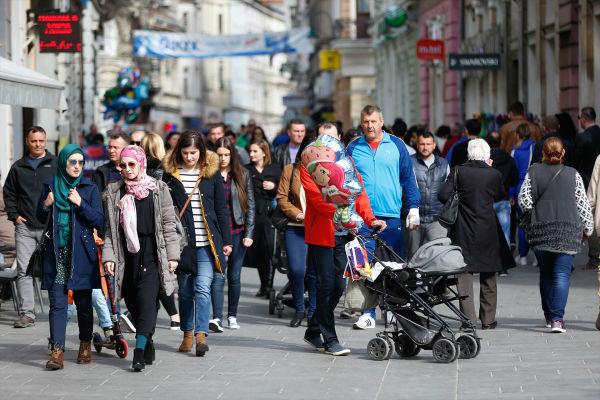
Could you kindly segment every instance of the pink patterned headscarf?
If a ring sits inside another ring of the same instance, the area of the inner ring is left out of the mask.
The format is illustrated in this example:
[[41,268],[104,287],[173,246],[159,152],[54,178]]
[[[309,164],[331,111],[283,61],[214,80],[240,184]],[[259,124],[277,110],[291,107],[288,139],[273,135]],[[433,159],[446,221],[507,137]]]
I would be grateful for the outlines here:
[[137,232],[137,216],[136,212],[135,199],[139,200],[147,197],[151,191],[156,190],[158,186],[156,180],[146,174],[146,156],[144,151],[141,147],[131,145],[124,148],[121,153],[120,159],[129,158],[133,159],[139,164],[140,170],[136,178],[129,180],[124,178],[124,182],[126,187],[126,193],[119,201],[118,206],[121,211],[120,222],[123,228],[126,238],[127,248],[130,253],[137,253],[140,249],[139,238]]

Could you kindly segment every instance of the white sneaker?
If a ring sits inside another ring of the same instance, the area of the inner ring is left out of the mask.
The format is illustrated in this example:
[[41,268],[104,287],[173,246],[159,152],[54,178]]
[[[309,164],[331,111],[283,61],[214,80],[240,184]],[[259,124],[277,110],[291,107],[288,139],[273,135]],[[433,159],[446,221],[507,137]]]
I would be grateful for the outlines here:
[[539,266],[538,265],[537,257],[536,259],[535,257],[533,263],[532,261],[532,266],[535,267]]
[[240,329],[240,327],[237,322],[236,317],[228,317],[228,328],[231,329]]
[[375,320],[368,314],[362,314],[358,319],[353,325],[353,329],[374,329],[376,326]]
[[221,320],[217,318],[215,319],[211,319],[209,322],[209,330],[215,333],[221,333],[224,331],[222,325]]
[[516,257],[515,258],[516,264],[522,266],[526,266],[527,264],[527,259],[526,257],[522,257],[518,256]]
[[135,326],[131,320],[128,315],[130,315],[128,311],[127,312],[120,314],[120,318],[125,324],[130,331],[130,332],[135,333],[136,333],[136,329]]

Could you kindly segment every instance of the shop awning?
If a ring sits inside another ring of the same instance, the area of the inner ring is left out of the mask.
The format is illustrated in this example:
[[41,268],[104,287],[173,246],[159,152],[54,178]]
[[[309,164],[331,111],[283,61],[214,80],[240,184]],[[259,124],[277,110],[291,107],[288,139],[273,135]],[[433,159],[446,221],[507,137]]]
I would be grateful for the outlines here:
[[45,108],[62,110],[67,109],[66,102],[62,96],[64,85],[58,81],[48,77],[38,72],[13,62],[0,56],[0,104],[5,104],[33,108]]

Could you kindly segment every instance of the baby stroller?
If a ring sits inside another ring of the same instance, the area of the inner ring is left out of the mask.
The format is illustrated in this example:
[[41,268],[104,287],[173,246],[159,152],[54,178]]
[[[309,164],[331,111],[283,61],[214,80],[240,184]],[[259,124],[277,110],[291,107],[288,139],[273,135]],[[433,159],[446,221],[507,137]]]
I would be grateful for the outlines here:
[[[460,248],[452,245],[449,238],[438,239],[421,246],[407,265],[384,241],[375,235],[369,237],[358,236],[359,242],[365,239],[373,239],[376,243],[376,255],[372,255],[374,264],[371,278],[364,281],[364,286],[378,295],[382,309],[392,312],[391,322],[387,320],[387,313],[384,313],[386,329],[370,340],[367,346],[368,353],[371,358],[379,361],[389,359],[395,349],[400,357],[412,357],[417,355],[421,349],[431,350],[436,362],[449,363],[459,358],[466,359],[477,357],[481,348],[480,339],[476,333],[474,324],[451,302],[462,299],[452,287],[458,282],[455,275],[465,272],[466,268]],[[441,315],[433,308],[442,305],[453,315]],[[456,331],[448,324],[447,320],[460,322],[460,331]]]
[[115,350],[116,354],[121,358],[126,358],[128,353],[128,344],[124,337],[120,327],[118,312],[113,290],[110,279],[107,279],[102,263],[100,246],[98,249],[98,256],[100,272],[100,279],[106,286],[106,290],[111,306],[111,320],[113,324],[112,332],[113,332],[108,341],[104,341],[101,334],[94,332],[93,335],[93,344],[97,353],[100,353],[104,347],[111,350]]

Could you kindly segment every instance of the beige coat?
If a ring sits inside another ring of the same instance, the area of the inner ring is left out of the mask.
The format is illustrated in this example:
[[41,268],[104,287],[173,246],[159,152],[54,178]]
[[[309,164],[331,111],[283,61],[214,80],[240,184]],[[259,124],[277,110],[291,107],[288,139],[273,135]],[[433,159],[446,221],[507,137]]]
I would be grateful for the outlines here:
[[[176,275],[168,270],[168,260],[179,261],[180,257],[179,238],[176,228],[175,219],[176,217],[172,200],[167,186],[163,181],[158,181],[158,190],[152,192],[155,213],[154,218],[156,226],[156,238],[161,284],[161,288],[167,295],[171,295],[175,289]],[[123,279],[125,267],[125,255],[121,231],[119,224],[120,214],[118,203],[123,182],[110,183],[104,193],[105,199],[106,217],[105,240],[102,253],[103,262],[115,262],[115,299],[121,299]]]
[[600,167],[600,156],[596,158],[593,170],[590,180],[587,192],[587,196],[589,201],[590,206],[594,215],[594,226],[597,236],[600,231]]

